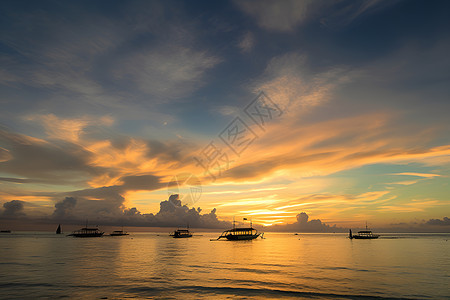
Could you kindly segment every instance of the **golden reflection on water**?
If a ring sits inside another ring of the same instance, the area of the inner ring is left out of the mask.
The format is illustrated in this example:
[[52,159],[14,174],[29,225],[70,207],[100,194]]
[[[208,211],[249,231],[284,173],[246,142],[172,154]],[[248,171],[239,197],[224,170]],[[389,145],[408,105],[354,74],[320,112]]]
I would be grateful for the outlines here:
[[[450,267],[449,244],[442,238],[409,238],[350,241],[344,234],[288,234],[266,233],[265,238],[249,241],[209,241],[219,233],[205,233],[186,239],[172,239],[167,234],[139,233],[128,236],[79,239],[52,235],[2,239],[0,245],[1,263],[0,278],[12,286],[9,290],[1,292],[4,296],[23,298],[25,293],[43,297],[53,296],[79,298],[169,297],[188,299],[241,296],[257,299],[302,296],[332,297],[336,295],[376,295],[404,297],[418,295],[445,298],[449,293],[441,287],[445,284],[445,274]],[[10,284],[25,285],[21,288],[15,288]]]

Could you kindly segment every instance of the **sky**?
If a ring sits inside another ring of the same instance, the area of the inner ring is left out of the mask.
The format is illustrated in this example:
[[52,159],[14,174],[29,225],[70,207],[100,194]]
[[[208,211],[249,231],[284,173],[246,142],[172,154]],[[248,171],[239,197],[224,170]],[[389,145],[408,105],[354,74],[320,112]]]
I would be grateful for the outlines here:
[[367,222],[371,228],[412,231],[450,231],[450,122],[448,116],[450,109],[450,3],[446,1],[344,1],[269,1],[0,1],[0,227],[57,223],[84,224],[85,220],[95,224],[137,226],[192,226],[202,228],[227,228],[232,220],[250,219],[267,230],[337,231],[346,228],[361,228]]

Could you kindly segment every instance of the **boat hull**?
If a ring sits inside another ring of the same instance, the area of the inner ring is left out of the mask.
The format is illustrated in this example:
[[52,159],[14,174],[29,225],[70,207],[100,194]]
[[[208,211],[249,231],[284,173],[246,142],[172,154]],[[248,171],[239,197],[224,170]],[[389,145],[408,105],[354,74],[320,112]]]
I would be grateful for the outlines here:
[[368,237],[364,236],[365,237],[359,236],[354,235],[354,236],[351,237],[351,239],[376,239],[380,237],[378,236],[374,236],[376,235]]
[[258,233],[259,234],[251,235],[227,235],[225,236],[227,240],[237,241],[238,240],[252,240],[258,238],[260,234]]
[[102,237],[103,235],[103,233],[92,233],[87,234],[71,234],[70,236],[83,238],[84,237]]
[[192,234],[188,234],[190,235],[174,235],[171,237],[176,238],[188,238],[192,237]]

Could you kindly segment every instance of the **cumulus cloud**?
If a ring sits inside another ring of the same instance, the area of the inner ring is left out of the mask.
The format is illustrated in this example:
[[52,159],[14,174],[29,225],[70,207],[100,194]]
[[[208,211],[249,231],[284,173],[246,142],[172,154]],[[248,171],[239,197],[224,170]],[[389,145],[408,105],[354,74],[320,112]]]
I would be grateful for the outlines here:
[[160,209],[158,213],[154,215],[153,226],[171,227],[176,226],[184,226],[188,224],[192,227],[201,228],[225,228],[231,225],[228,222],[218,220],[216,213],[216,209],[211,210],[210,213],[205,214],[201,214],[201,208],[189,208],[185,205],[182,205],[179,195],[175,194],[169,197],[169,199],[160,203]]
[[71,212],[75,206],[77,202],[76,198],[70,197],[66,197],[65,199],[55,204],[55,209],[53,213],[53,217],[57,219],[63,219],[71,216]]
[[[196,208],[183,205],[177,194],[169,196],[169,199],[161,202],[159,212],[155,214],[143,214],[135,207],[129,208],[125,208],[121,203],[124,199],[113,190],[107,189],[111,194],[112,198],[114,193],[117,201],[91,200],[81,197],[76,198],[72,197],[66,197],[63,201],[56,203],[53,217],[67,223],[81,223],[86,219],[90,220],[103,225],[118,225],[135,226],[158,227],[175,227],[188,226],[198,228],[226,228],[232,225],[228,222],[219,220],[216,214],[216,209],[211,210],[209,213],[203,213],[200,207]],[[76,215],[71,212],[77,212]]]
[[24,211],[23,213],[24,207],[24,202],[19,200],[13,200],[3,204],[3,208],[4,208],[1,214],[3,218],[14,218],[26,216],[25,215]]
[[343,228],[336,227],[336,225],[330,226],[324,223],[319,219],[309,220],[309,217],[304,211],[296,216],[297,221],[294,223],[282,225],[275,225],[267,228],[271,231],[279,231],[302,232],[343,232],[347,230]]

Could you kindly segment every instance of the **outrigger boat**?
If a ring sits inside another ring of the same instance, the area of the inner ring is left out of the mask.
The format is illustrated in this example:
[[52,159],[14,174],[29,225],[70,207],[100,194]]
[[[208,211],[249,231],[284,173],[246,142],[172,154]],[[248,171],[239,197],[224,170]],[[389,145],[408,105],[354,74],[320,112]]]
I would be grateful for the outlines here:
[[101,232],[98,228],[90,228],[87,227],[83,228],[79,229],[81,230],[73,231],[71,235],[70,233],[69,236],[80,237],[102,237],[104,233],[105,232]]
[[88,225],[88,221],[86,221],[86,227],[79,229],[81,230],[73,231],[71,235],[70,233],[68,236],[79,237],[102,237],[104,233],[98,229],[98,227],[92,228],[94,227],[89,228]]
[[178,229],[169,235],[172,236],[174,238],[188,238],[192,237],[192,233],[187,229]]
[[358,233],[354,235],[353,236],[352,231],[350,228],[349,233],[349,239],[377,239],[381,235],[373,234],[372,231],[368,230],[367,226],[367,222],[366,225],[366,230],[360,231],[358,231]]
[[123,230],[123,226],[122,225],[122,230],[116,230],[109,234],[111,236],[123,236],[130,235],[127,232]]
[[114,232],[110,233],[110,236],[122,236],[129,235],[128,233],[122,230],[118,230],[116,231],[112,231]]
[[[262,234],[252,227],[252,223],[250,219],[250,227],[241,227],[236,228],[234,218],[233,220],[233,229],[227,230],[222,233],[217,239],[218,240],[224,238],[235,241],[238,240],[252,240],[258,238],[259,236],[263,237],[263,232]],[[248,220],[245,217],[244,220]]]

